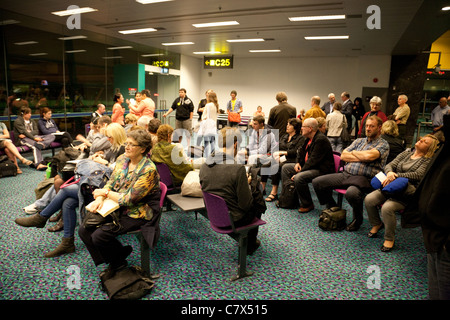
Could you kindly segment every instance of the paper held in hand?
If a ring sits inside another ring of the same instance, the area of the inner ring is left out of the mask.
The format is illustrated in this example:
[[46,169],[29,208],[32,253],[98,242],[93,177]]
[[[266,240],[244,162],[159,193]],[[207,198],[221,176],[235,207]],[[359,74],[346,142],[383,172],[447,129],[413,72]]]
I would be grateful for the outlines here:
[[[116,202],[110,199],[105,199],[103,202],[102,208],[96,211],[98,213],[105,217],[115,210],[119,209],[120,205]],[[92,212],[93,212],[91,209],[92,204],[96,201],[93,201],[86,206],[86,209]]]
[[375,177],[382,183],[386,180],[387,177],[386,176],[381,170]]

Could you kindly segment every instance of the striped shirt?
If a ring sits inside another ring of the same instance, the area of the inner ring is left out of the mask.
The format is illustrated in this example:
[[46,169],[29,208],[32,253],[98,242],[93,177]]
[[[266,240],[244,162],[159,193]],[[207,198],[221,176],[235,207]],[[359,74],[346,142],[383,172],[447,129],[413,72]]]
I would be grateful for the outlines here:
[[380,137],[374,140],[369,141],[367,137],[357,139],[345,150],[349,152],[354,151],[364,151],[374,149],[378,150],[380,154],[380,157],[373,161],[369,162],[351,162],[347,163],[345,167],[345,171],[353,175],[362,175],[370,178],[374,176],[379,172],[382,171],[386,164],[386,162],[389,152],[389,145],[387,141]]

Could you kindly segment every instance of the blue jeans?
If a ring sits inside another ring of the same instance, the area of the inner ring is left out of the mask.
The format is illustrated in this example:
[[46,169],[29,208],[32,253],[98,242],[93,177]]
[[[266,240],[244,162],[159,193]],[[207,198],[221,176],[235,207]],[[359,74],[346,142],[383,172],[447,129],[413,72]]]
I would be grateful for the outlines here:
[[431,300],[450,300],[450,253],[448,252],[449,248],[446,249],[444,245],[444,248],[438,253],[435,252],[427,254],[427,261],[429,288],[429,296]]
[[79,184],[73,184],[60,190],[46,208],[40,212],[41,216],[48,218],[58,211],[62,209],[63,213],[64,229],[64,233],[63,237],[67,238],[69,237],[73,237],[77,221],[77,216],[76,209],[79,205],[78,196]]
[[332,148],[332,150],[337,152],[342,153],[343,147],[343,143],[341,137],[334,137],[328,136],[328,140],[330,141]]
[[203,137],[204,143],[204,155],[202,155],[206,158],[214,151],[215,147],[215,137],[213,136],[205,136]]

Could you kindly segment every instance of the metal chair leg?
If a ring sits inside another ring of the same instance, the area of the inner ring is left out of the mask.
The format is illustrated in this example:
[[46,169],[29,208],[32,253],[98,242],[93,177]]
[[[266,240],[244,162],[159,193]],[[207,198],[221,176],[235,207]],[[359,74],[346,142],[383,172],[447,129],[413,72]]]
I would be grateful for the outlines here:
[[239,258],[238,265],[237,274],[231,278],[231,282],[246,277],[253,275],[253,272],[250,272],[246,270],[246,262],[247,254],[248,242],[248,238],[247,234],[241,234],[239,240],[239,255],[238,260]]

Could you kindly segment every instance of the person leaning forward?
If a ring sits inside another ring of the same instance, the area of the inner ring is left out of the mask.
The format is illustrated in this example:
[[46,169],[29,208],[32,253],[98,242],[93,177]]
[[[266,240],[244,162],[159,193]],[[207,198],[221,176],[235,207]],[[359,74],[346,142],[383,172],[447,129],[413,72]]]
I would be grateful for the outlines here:
[[381,133],[381,129],[383,121],[377,116],[370,116],[366,122],[366,138],[360,138],[355,140],[350,146],[343,150],[341,156],[341,160],[347,162],[342,172],[319,176],[312,181],[313,187],[321,205],[326,205],[327,208],[336,207],[337,205],[332,195],[333,189],[346,189],[345,198],[351,206],[353,211],[353,219],[346,229],[348,231],[355,231],[359,229],[363,221],[363,207],[365,194],[373,190],[370,184],[370,180],[385,167],[389,151],[389,145],[385,140],[380,137]]
[[283,183],[287,179],[291,179],[295,182],[295,186],[300,202],[300,207],[299,212],[304,213],[308,212],[314,209],[313,201],[310,193],[308,184],[315,178],[322,175],[334,172],[334,159],[331,144],[326,136],[318,130],[318,121],[314,118],[308,118],[303,121],[302,129],[302,134],[306,139],[302,147],[298,148],[296,163],[288,163],[283,166],[282,171],[282,179]]

